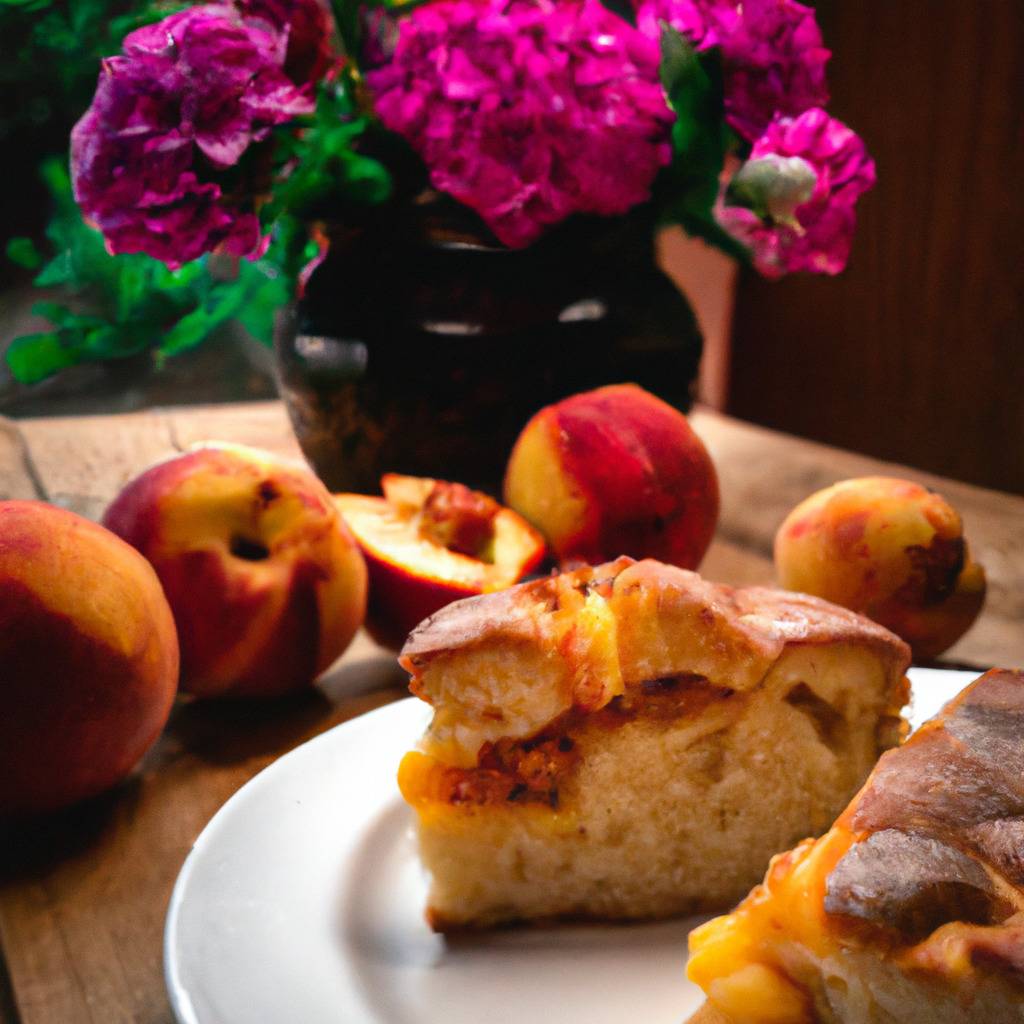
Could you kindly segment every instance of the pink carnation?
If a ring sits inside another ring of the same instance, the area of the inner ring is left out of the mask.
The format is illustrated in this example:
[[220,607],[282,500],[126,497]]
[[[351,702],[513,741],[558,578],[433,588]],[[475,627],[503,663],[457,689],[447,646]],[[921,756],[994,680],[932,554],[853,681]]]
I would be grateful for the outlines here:
[[391,63],[366,75],[382,123],[404,136],[423,157],[434,185],[477,211],[504,244],[519,247],[532,242],[549,226],[574,213],[620,214],[649,197],[652,180],[671,155],[669,137],[672,120],[658,78],[659,46],[649,38],[593,0],[434,0],[403,18]]
[[796,157],[798,170],[813,172],[814,180],[810,197],[783,216],[763,218],[752,210],[720,202],[715,212],[720,224],[751,248],[757,270],[771,279],[796,270],[836,274],[846,267],[855,227],[855,202],[875,181],[875,165],[862,141],[852,130],[817,107],[796,118],[777,117],[753,147],[748,164],[764,161],[783,168]]
[[761,136],[775,114],[796,115],[811,107],[823,105],[829,100],[824,69],[830,53],[824,46],[813,9],[792,0],[638,0],[637,27],[652,39],[660,36],[662,21],[674,27],[700,51],[719,46],[723,62],[726,116],[730,124],[750,142]]
[[255,213],[237,209],[214,179],[216,172],[235,165],[250,146],[266,137],[272,127],[312,109],[312,100],[282,72],[287,38],[264,23],[244,20],[231,6],[213,5],[190,8],[132,33],[124,40],[123,55],[104,60],[93,104],[72,131],[71,164],[76,197],[86,217],[103,232],[111,253],[143,251],[175,267],[214,249],[255,259],[265,248]]

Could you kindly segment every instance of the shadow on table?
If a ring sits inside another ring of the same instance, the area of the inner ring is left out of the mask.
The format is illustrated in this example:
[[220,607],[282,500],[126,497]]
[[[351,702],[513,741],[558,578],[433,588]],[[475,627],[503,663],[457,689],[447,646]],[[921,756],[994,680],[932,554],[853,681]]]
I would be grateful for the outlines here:
[[319,731],[334,709],[331,703],[316,690],[281,698],[258,700],[232,699],[183,700],[177,705],[166,730],[166,738],[173,741],[201,760],[217,764],[229,764],[281,753]]
[[141,787],[141,779],[135,775],[107,792],[66,809],[44,815],[23,817],[0,822],[0,883],[35,877],[44,877],[58,864],[79,855],[101,840],[105,831],[115,818],[131,811],[131,806],[137,803]]
[[186,697],[179,700],[162,735],[129,778],[106,793],[64,810],[34,817],[0,821],[0,882],[44,876],[60,863],[77,858],[116,833],[118,820],[129,825],[144,813],[143,802],[154,800],[153,781],[179,770],[191,758],[217,766],[240,766],[238,785],[269,762],[325,730],[405,694],[408,678],[393,656],[377,648],[348,662],[339,662],[321,678],[315,689],[276,699],[232,699],[196,700]]
[[319,680],[316,688],[284,697],[269,699],[230,698],[180,701],[168,725],[167,734],[195,756],[214,764],[229,764],[269,755],[279,755],[320,732],[367,709],[366,700],[384,692],[389,696],[396,696],[407,687],[408,677],[393,657],[382,653],[335,666]]

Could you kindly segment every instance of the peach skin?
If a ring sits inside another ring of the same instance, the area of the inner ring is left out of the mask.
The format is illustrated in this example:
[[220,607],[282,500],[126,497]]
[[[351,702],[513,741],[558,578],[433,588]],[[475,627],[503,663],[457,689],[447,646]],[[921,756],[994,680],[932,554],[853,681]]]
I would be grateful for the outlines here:
[[306,687],[346,649],[362,622],[365,611],[367,572],[358,548],[326,489],[308,469],[260,451],[231,445],[207,445],[153,466],[127,485],[106,512],[104,523],[149,558],[160,578],[177,622],[182,654],[182,689],[199,696],[276,696]]
[[0,501],[0,790],[0,816],[50,811],[98,794],[124,778],[159,735],[169,715],[178,683],[178,647],[172,615],[153,569],[135,550],[104,528],[70,512],[40,502]]
[[792,510],[777,531],[774,548],[776,569],[781,586],[822,597],[874,619],[909,642],[916,661],[931,660],[950,647],[973,624],[984,602],[986,582],[983,568],[971,558],[959,514],[939,495],[915,483],[895,478],[871,477],[846,480],[815,493]]
[[509,587],[538,566],[546,553],[543,537],[519,516],[487,496],[456,483],[387,473],[382,479],[383,497],[352,494],[339,494],[335,499],[361,547],[371,576],[367,629],[383,645],[398,649],[416,624],[454,600]]
[[597,564],[624,554],[640,559],[649,557],[688,569],[696,569],[710,544],[720,510],[718,480],[710,456],[682,413],[635,385],[622,383],[579,394],[540,410],[527,424],[516,441],[507,468],[504,487],[505,502],[540,530],[560,562]]

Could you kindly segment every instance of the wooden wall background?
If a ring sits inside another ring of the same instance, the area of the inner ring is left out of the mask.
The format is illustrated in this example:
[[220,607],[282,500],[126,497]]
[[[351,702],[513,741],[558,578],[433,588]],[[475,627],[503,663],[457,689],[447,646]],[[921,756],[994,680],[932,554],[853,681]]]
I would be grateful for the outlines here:
[[816,4],[826,43],[835,51],[830,67],[831,111],[864,136],[878,164],[878,185],[860,203],[860,222],[850,266],[839,278],[799,276],[771,285],[744,271],[738,285],[726,406],[728,412],[769,426],[984,485],[1024,494],[1024,0],[829,0]]

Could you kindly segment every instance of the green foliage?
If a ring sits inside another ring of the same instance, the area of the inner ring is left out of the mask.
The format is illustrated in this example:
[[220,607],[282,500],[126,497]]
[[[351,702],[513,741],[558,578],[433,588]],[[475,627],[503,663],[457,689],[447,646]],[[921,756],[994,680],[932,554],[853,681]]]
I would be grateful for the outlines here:
[[25,0],[0,0],[0,36],[3,40],[4,59],[0,64],[0,92],[8,99],[0,107],[0,139],[19,139],[20,144],[29,146],[41,136],[48,149],[35,152],[38,161],[88,106],[97,78],[100,58],[118,52],[125,34],[188,5],[187,0]]
[[[291,296],[292,278],[281,270],[291,252],[294,258],[308,257],[285,224],[264,259],[257,262],[239,261],[236,272],[227,277],[208,256],[171,271],[161,262],[141,254],[110,256],[99,233],[84,223],[73,198],[65,161],[53,157],[42,170],[56,208],[46,233],[56,253],[35,278],[37,287],[62,287],[72,299],[66,304],[44,300],[32,308],[51,323],[52,330],[16,338],[7,351],[7,360],[14,377],[26,384],[35,383],[67,367],[84,362],[122,358],[152,349],[158,361],[198,345],[229,319],[237,319],[261,341],[270,344],[274,312]],[[27,253],[27,240],[13,240],[7,248]]]
[[31,239],[20,237],[8,239],[6,250],[7,257],[11,262],[28,270],[36,270],[41,264],[44,259]]
[[716,50],[698,54],[690,43],[675,29],[663,22],[661,40],[661,70],[662,82],[670,105],[677,117],[672,132],[673,160],[658,184],[660,204],[665,221],[679,224],[690,234],[701,238],[743,262],[748,259],[747,250],[717,224],[713,212],[719,189],[719,179],[727,154],[737,148],[738,142],[722,116],[723,102],[721,66]]
[[347,202],[377,204],[386,201],[392,193],[392,179],[388,170],[380,161],[359,151],[356,144],[371,125],[368,118],[357,114],[352,96],[353,86],[351,79],[343,75],[338,80],[321,82],[318,88],[316,108],[311,121],[297,134],[286,130],[280,133],[275,153],[281,171],[271,199],[260,211],[263,224],[273,223],[283,214],[301,218],[315,217],[336,198],[341,197]]

